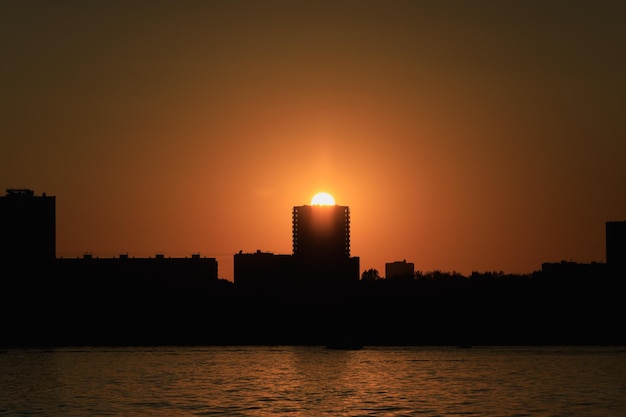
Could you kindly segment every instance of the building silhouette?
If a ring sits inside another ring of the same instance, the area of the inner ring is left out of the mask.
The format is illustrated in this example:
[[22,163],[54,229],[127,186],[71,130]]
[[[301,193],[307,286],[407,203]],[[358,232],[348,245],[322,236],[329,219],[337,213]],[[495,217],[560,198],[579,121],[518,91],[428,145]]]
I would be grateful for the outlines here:
[[75,258],[58,258],[55,263],[55,273],[64,283],[70,283],[73,287],[90,286],[101,289],[107,287],[125,292],[146,293],[165,290],[170,291],[174,290],[189,291],[204,289],[218,279],[218,265],[215,258],[203,257],[198,254],[193,254],[189,257],[167,257],[163,254],[157,254],[153,257],[141,258],[130,257],[126,254],[121,254],[117,257],[95,257],[90,254],[86,254],[81,257]]
[[234,284],[259,286],[272,285],[324,284],[337,285],[359,282],[360,262],[359,257],[352,257],[350,253],[350,211],[348,206],[328,205],[305,205],[292,207],[292,245],[293,251],[291,255],[275,254],[270,252],[240,253],[234,255]]
[[45,193],[37,197],[31,189],[7,189],[5,196],[0,197],[0,259],[11,261],[22,262],[27,260],[40,263],[54,261],[56,254],[56,200],[54,196],[47,196]]
[[340,284],[355,282],[359,281],[359,257],[351,257],[350,250],[350,212],[349,207],[336,205],[305,205],[294,207],[292,211],[292,227],[293,255],[294,263],[299,279],[305,282]]
[[410,280],[414,279],[414,264],[404,261],[396,261],[389,263],[385,263],[385,275],[386,279],[394,280],[395,279]]
[[255,287],[285,285],[289,283],[292,276],[293,266],[291,255],[285,254],[275,254],[258,250],[253,253],[245,253],[241,252],[234,255],[234,283],[239,286],[246,287]]
[[608,221],[605,226],[606,240],[606,262],[608,267],[615,270],[626,270],[626,221]]
[[350,258],[350,212],[347,206],[330,205],[294,206],[292,213],[293,256],[300,258],[331,259]]

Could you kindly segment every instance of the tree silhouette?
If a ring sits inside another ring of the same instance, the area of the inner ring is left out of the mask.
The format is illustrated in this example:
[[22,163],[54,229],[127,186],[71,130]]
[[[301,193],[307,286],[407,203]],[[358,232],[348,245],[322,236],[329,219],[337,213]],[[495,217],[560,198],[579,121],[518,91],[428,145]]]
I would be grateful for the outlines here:
[[364,271],[363,270],[362,277],[361,276],[362,281],[376,281],[381,279],[378,270],[374,268],[371,268]]

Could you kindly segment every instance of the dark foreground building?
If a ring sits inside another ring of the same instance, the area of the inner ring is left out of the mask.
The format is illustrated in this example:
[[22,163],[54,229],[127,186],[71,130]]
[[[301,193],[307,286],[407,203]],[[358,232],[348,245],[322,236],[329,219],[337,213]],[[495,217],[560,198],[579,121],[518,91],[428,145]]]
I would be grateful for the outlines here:
[[294,263],[298,275],[304,282],[323,282],[348,284],[358,282],[360,272],[359,257],[351,257],[350,248],[350,212],[349,207],[336,205],[306,205],[294,207],[292,213],[292,238]]
[[56,206],[55,197],[44,194],[37,196],[31,189],[6,189],[6,196],[0,196],[0,259],[11,262],[53,262],[56,256],[56,220],[55,216]]
[[612,270],[626,271],[626,221],[608,221],[606,224],[606,263]]

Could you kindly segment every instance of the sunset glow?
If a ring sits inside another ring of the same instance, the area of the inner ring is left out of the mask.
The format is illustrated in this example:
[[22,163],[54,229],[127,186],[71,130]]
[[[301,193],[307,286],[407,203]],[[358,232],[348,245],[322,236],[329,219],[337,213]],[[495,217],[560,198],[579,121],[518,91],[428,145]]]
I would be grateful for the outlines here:
[[320,192],[313,197],[311,201],[311,205],[317,205],[326,206],[335,205],[335,201],[333,197],[329,194],[324,192]]

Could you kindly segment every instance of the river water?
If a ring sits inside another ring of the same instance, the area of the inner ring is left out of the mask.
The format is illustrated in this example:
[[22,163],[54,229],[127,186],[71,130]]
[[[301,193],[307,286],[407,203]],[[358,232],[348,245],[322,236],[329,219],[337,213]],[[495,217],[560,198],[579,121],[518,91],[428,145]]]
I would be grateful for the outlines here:
[[234,347],[171,347],[16,349],[0,351],[0,415],[7,416],[459,416],[575,416],[626,417],[626,347],[474,347],[465,349],[454,347],[368,347],[353,351],[332,350],[321,347],[264,346]]

